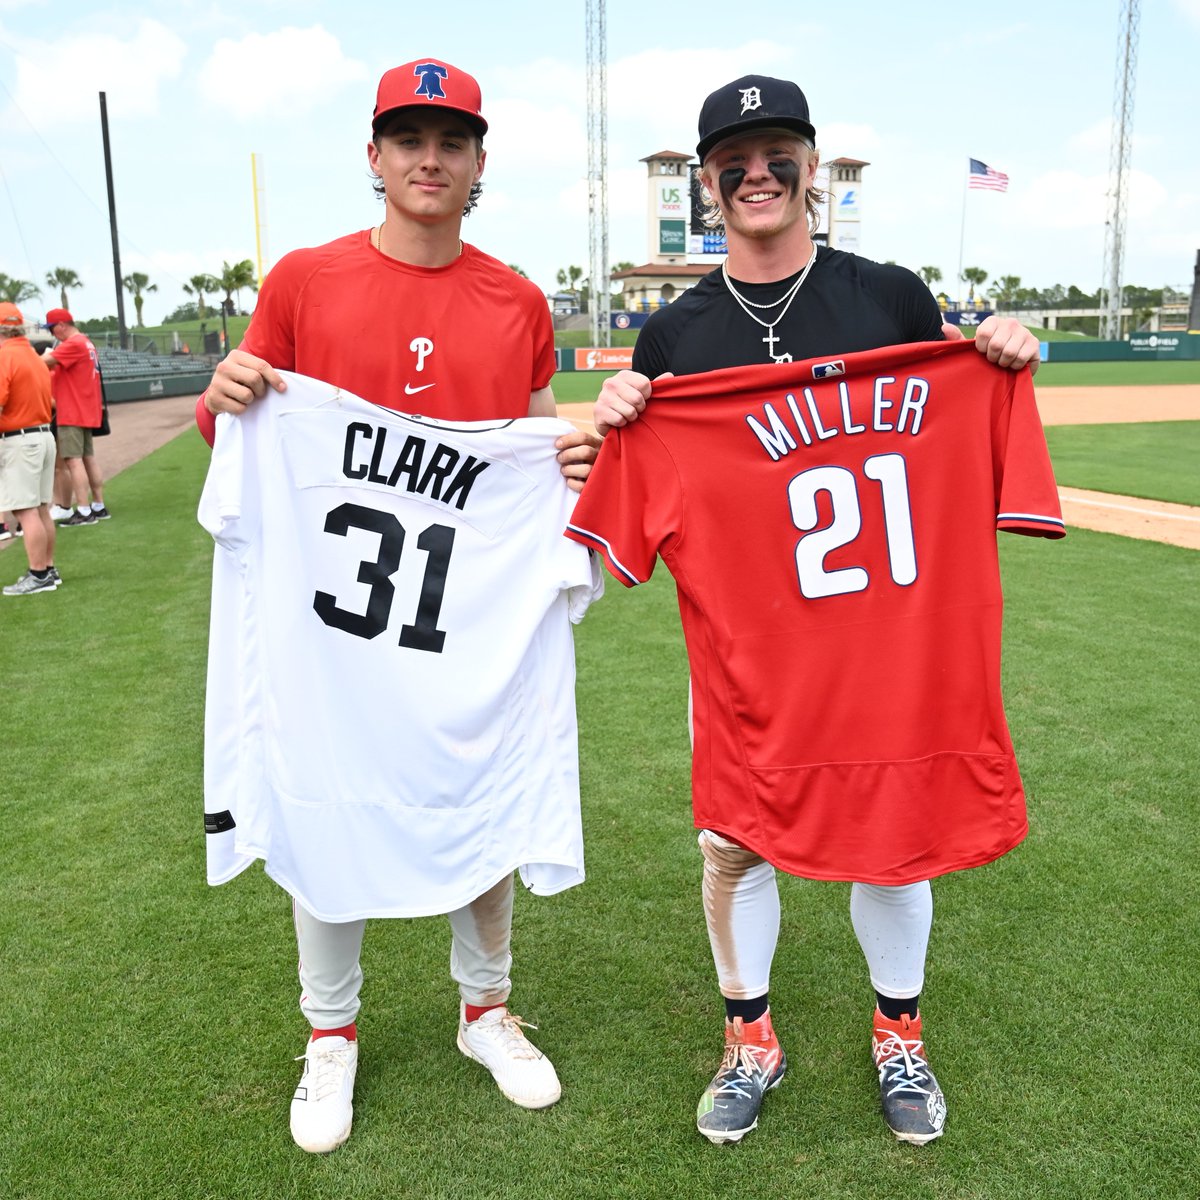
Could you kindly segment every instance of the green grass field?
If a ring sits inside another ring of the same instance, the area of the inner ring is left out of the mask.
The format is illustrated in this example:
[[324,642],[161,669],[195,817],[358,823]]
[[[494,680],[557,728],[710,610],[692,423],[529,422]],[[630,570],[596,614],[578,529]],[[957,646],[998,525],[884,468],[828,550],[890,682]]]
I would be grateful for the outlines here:
[[1200,361],[1158,362],[1114,361],[1112,362],[1042,363],[1036,375],[1035,382],[1038,388],[1059,386],[1090,387],[1195,384],[1200,383]]
[[[661,565],[652,583],[629,593],[614,582],[576,632],[588,883],[551,900],[517,896],[514,1008],[533,1021],[565,1084],[562,1103],[540,1114],[515,1109],[454,1046],[455,1005],[444,920],[375,922],[368,933],[355,1135],[335,1156],[307,1157],[288,1138],[287,1110],[306,1033],[296,1005],[294,946],[286,897],[255,868],[219,890],[204,885],[201,742],[210,546],[193,515],[208,453],[190,432],[110,482],[111,523],[61,532],[57,560],[67,584],[52,595],[0,601],[7,701],[0,753],[6,860],[0,883],[1,997],[9,1038],[0,1103],[0,1195],[7,1200],[121,1200],[247,1197],[366,1198],[759,1197],[1021,1200],[1195,1199],[1200,1083],[1193,1019],[1200,847],[1195,805],[1200,599],[1195,552],[1075,530],[1062,542],[1001,538],[1006,597],[1005,682],[1009,716],[1029,795],[1032,835],[999,863],[939,880],[924,1007],[928,1045],[951,1108],[945,1138],[925,1149],[900,1146],[883,1130],[867,1048],[872,998],[847,913],[847,887],[782,879],[784,918],[771,996],[791,1069],[767,1102],[760,1128],[739,1147],[713,1148],[693,1130],[694,1103],[720,1058],[721,1012],[699,904],[699,858],[689,815],[684,658],[672,586]],[[1109,447],[1081,441],[1071,468],[1094,487]],[[1191,442],[1168,438],[1152,450],[1178,476],[1196,461]],[[0,552],[0,573],[14,578],[23,565],[19,549]]]
[[1060,485],[1191,505],[1200,505],[1200,420],[1126,424],[1051,426],[1045,430],[1057,481]]

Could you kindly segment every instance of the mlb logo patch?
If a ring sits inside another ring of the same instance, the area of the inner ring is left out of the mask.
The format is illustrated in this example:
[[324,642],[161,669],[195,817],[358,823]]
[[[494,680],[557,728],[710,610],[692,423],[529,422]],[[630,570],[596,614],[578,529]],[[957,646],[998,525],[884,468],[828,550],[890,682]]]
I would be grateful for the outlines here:
[[814,364],[812,368],[812,374],[814,379],[820,379],[845,374],[844,360],[835,360],[829,362]]

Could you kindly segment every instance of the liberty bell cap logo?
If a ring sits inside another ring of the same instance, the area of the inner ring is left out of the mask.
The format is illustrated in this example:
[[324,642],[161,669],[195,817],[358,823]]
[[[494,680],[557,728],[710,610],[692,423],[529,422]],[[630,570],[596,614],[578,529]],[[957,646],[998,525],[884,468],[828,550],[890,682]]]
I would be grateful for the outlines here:
[[380,78],[372,124],[372,133],[377,133],[384,118],[398,109],[436,107],[458,113],[480,138],[487,133],[488,125],[481,112],[481,92],[478,82],[469,74],[443,61],[425,57],[389,70]]

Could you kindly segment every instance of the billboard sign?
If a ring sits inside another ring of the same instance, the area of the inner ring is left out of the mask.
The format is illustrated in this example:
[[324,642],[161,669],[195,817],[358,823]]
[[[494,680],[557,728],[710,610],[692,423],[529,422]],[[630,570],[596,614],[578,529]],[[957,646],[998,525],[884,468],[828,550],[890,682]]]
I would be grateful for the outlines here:
[[687,222],[683,220],[673,220],[659,219],[659,254],[685,256],[687,248]]
[[633,347],[605,347],[575,349],[575,371],[613,371],[632,368]]
[[655,185],[655,215],[660,218],[686,219],[689,208],[689,200],[685,179],[678,177],[661,179]]
[[1174,357],[1181,354],[1181,349],[1187,342],[1187,335],[1181,334],[1148,333],[1150,334],[1132,334],[1129,338],[1130,349],[1136,354],[1152,353],[1156,356]]

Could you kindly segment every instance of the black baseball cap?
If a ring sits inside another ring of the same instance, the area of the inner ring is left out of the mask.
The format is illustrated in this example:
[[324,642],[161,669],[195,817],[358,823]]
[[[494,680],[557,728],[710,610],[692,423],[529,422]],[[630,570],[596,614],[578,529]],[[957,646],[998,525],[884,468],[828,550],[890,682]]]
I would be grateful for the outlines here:
[[801,89],[794,82],[758,75],[746,75],[711,93],[704,102],[698,123],[699,139],[696,153],[702,164],[709,152],[719,143],[732,137],[766,128],[782,128],[807,139],[811,146],[815,141],[815,130],[810,121],[808,103]]

